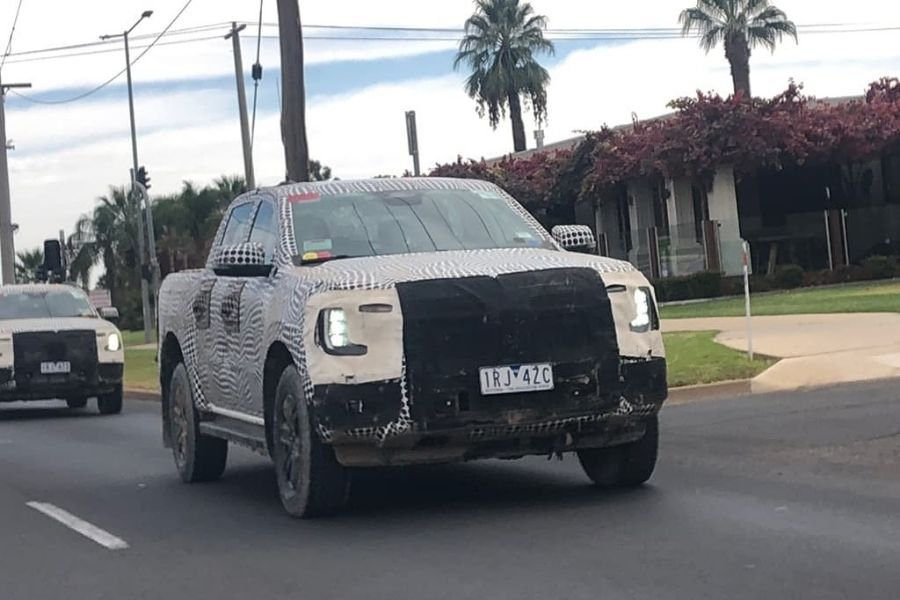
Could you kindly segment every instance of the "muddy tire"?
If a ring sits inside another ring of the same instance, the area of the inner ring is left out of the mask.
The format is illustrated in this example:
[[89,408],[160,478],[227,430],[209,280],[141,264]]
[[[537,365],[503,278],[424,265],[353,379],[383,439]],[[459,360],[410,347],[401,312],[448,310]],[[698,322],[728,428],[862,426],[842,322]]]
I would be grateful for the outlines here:
[[123,404],[123,392],[122,385],[119,384],[114,391],[109,393],[98,396],[97,401],[98,412],[102,415],[114,415],[122,412]]
[[285,510],[294,518],[308,518],[333,514],[345,507],[349,494],[350,475],[348,470],[338,463],[332,448],[322,442],[314,428],[305,395],[302,376],[292,364],[284,370],[277,386],[272,418],[273,458],[275,465],[279,495]]
[[186,367],[181,363],[175,367],[170,380],[168,397],[170,404],[167,423],[176,467],[182,480],[187,483],[212,481],[221,477],[226,467],[228,450],[228,444],[226,440],[201,434],[199,430],[199,416],[196,410]]
[[579,460],[585,472],[595,485],[606,488],[627,487],[636,487],[646,482],[652,475],[656,464],[658,451],[658,418],[654,416],[646,421],[646,431],[642,439],[626,444],[612,447],[584,449],[578,451]]

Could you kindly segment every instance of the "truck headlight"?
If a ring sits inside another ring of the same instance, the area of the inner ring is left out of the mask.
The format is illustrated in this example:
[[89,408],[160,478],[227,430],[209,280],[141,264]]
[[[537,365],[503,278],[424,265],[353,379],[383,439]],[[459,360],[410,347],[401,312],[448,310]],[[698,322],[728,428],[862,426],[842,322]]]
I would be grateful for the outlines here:
[[345,311],[342,309],[327,309],[325,312],[325,330],[326,344],[332,349],[344,348],[350,345],[349,332]]
[[635,318],[630,322],[630,326],[633,331],[641,333],[646,332],[652,329],[657,329],[659,325],[657,316],[653,305],[652,296],[649,289],[641,287],[634,291]]
[[120,337],[118,333],[111,333],[107,338],[107,343],[106,348],[108,351],[115,352],[119,351],[121,348],[121,341]]
[[320,312],[317,327],[317,335],[320,344],[327,353],[335,355],[348,356],[359,356],[367,353],[367,346],[353,343],[350,337],[350,330],[345,310],[341,308],[329,308]]

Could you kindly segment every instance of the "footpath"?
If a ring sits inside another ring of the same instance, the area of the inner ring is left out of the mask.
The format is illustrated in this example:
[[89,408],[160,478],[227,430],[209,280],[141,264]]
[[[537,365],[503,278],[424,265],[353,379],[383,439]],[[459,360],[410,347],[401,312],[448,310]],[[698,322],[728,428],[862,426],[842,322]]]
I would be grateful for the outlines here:
[[[843,314],[826,314],[752,317],[752,338],[754,353],[782,359],[750,382],[750,390],[755,393],[803,389],[830,385],[900,377],[900,313],[847,313]],[[662,324],[663,332],[693,331],[718,331],[715,341],[736,350],[747,351],[747,325],[744,317],[665,319]]]

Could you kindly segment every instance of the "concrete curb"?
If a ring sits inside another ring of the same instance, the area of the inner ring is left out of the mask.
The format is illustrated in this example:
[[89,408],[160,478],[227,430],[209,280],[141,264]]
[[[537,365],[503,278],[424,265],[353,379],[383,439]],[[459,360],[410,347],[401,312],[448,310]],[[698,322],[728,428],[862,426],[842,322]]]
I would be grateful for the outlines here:
[[752,379],[733,380],[715,383],[686,386],[670,388],[666,405],[675,405],[720,398],[724,396],[746,396],[752,394]]
[[125,388],[123,392],[126,399],[150,402],[160,402],[160,392],[147,390]]
[[[705,384],[670,388],[667,404],[674,405],[729,396],[742,396],[751,394],[751,380],[735,380],[709,384]],[[149,402],[160,402],[160,393],[155,391],[125,388],[124,393],[127,399]]]

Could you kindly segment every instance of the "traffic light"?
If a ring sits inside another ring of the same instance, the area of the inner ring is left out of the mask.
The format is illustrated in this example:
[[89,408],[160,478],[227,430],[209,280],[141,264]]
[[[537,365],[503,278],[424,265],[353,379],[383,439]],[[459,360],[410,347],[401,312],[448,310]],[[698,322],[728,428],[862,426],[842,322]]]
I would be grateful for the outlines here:
[[150,179],[147,169],[143,166],[139,166],[136,177],[136,181],[144,186],[145,190],[151,188]]

